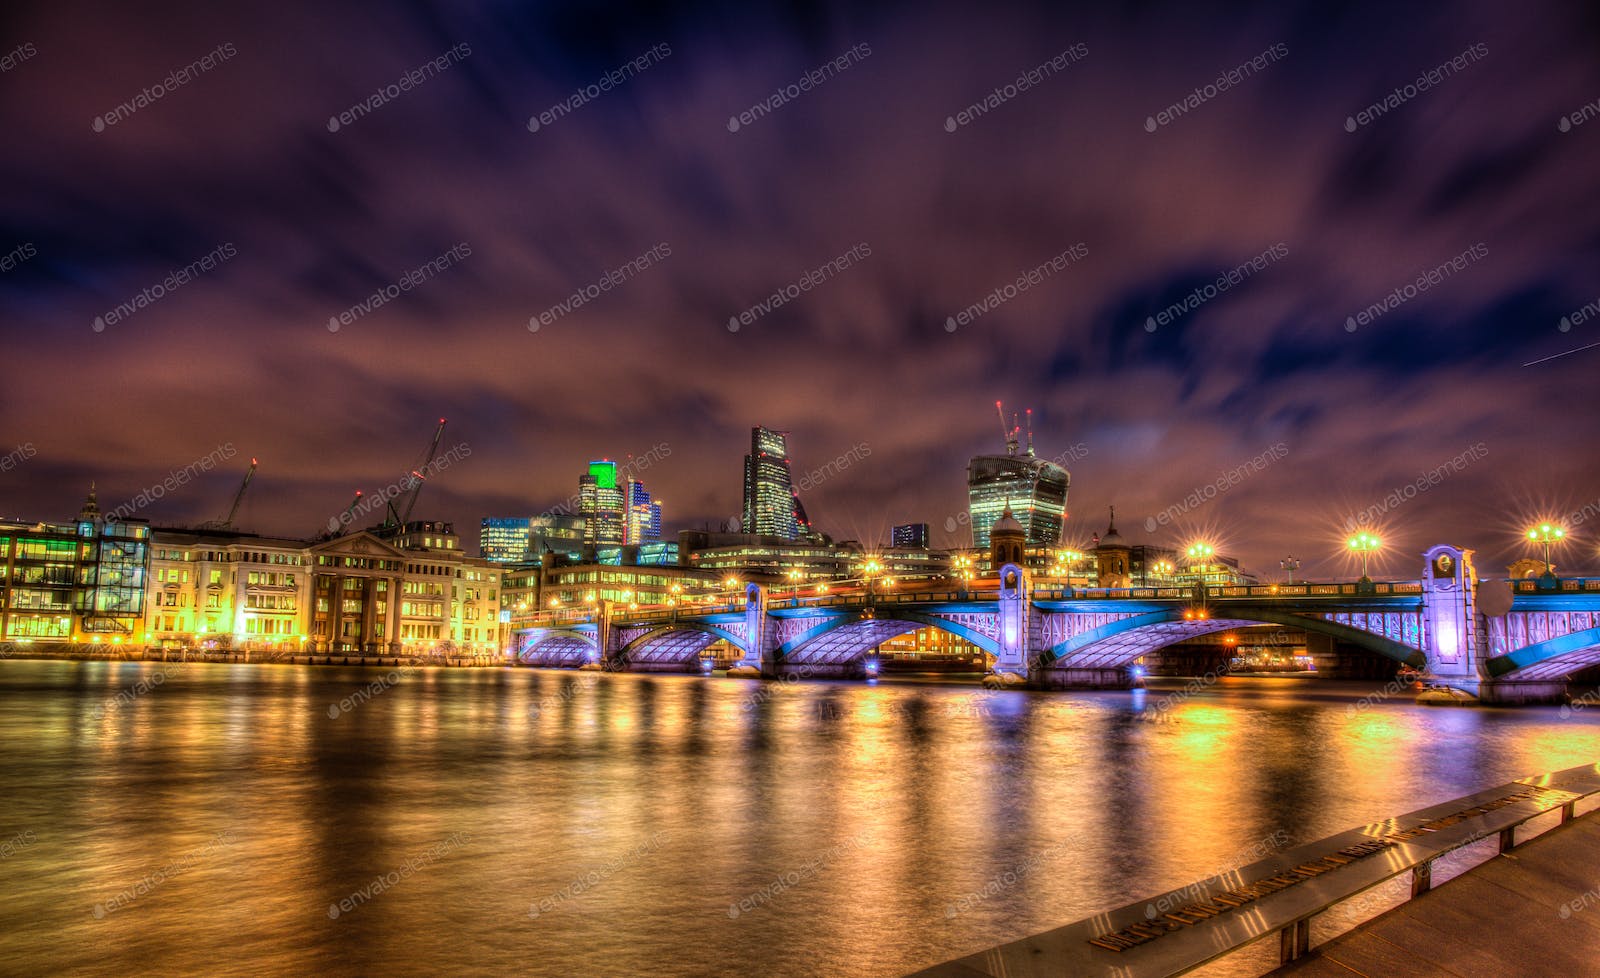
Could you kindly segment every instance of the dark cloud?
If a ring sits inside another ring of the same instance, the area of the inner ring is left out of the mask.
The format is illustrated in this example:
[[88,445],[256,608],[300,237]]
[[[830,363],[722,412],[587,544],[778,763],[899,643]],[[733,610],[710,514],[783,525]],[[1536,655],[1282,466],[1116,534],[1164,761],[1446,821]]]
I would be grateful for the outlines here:
[[[835,535],[880,539],[894,521],[943,521],[963,508],[965,458],[998,447],[993,400],[1033,407],[1040,452],[1074,455],[1071,535],[1086,540],[1113,502],[1135,541],[1212,534],[1263,571],[1292,548],[1313,573],[1339,573],[1343,521],[1366,510],[1394,542],[1393,574],[1413,573],[1412,554],[1441,539],[1481,548],[1490,571],[1518,554],[1517,524],[1541,511],[1571,512],[1600,497],[1599,418],[1587,398],[1600,351],[1522,365],[1587,344],[1600,318],[1560,332],[1560,318],[1598,300],[1600,119],[1560,132],[1555,123],[1600,96],[1600,16],[1554,3],[1282,6],[1222,19],[1185,5],[1120,5],[1114,10],[793,4],[771,13],[743,5],[507,5],[189,7],[176,15],[15,4],[0,24],[0,53],[27,43],[37,52],[1,74],[0,255],[31,242],[38,254],[0,274],[0,338],[8,353],[0,426],[39,454],[0,477],[0,510],[37,517],[67,515],[91,477],[114,503],[226,443],[263,461],[244,514],[260,530],[311,534],[362,488],[385,486],[416,459],[440,415],[473,453],[429,485],[421,508],[470,528],[485,513],[532,512],[568,497],[587,458],[672,449],[646,476],[676,525],[723,520],[735,512],[750,424],[787,427],[802,472],[868,444],[872,450],[806,494],[810,515]],[[90,323],[225,242],[238,254],[100,334]],[[1352,133],[1343,120],[1480,42],[1488,55]],[[238,53],[98,133],[90,123],[224,42]],[[1088,255],[951,333],[945,321],[1080,241]],[[215,470],[149,515],[198,521],[224,510],[237,475]],[[471,54],[334,133],[326,121],[464,42]],[[733,334],[727,321],[862,243],[871,254]],[[663,242],[672,254],[534,333],[527,322]],[[472,253],[333,334],[326,323],[461,243]],[[1288,254],[1149,333],[1146,320],[1280,242]],[[948,132],[944,121],[1079,43],[1088,55]],[[535,133],[526,121],[660,45],[671,52]],[[1148,133],[1144,121],[1277,44],[1286,55]],[[1352,332],[1345,321],[1481,242],[1485,254]],[[1145,523],[1279,443],[1288,451],[1220,495],[1146,530]],[[861,45],[871,52],[791,101],[784,87]],[[1396,507],[1382,502],[1480,443],[1485,451]],[[1591,564],[1595,544],[1580,528],[1568,563]],[[728,119],[761,103],[772,111],[730,133]]]

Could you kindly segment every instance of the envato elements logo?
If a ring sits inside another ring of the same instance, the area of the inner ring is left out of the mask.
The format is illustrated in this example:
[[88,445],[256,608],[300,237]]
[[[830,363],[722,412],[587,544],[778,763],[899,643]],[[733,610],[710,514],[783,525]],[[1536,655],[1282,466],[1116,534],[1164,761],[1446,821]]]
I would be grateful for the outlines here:
[[657,832],[644,842],[639,843],[623,854],[610,860],[602,866],[575,879],[565,887],[530,904],[527,918],[536,919],[542,914],[550,912],[569,900],[574,900],[613,876],[620,870],[645,857],[658,851],[667,837],[666,832]]
[[[405,679],[413,676],[418,672],[417,668],[408,666],[392,671],[342,699],[337,703],[328,705],[327,713],[330,718],[337,719],[346,713],[352,712],[356,707],[369,701]],[[396,596],[391,595],[389,600],[396,600]]]
[[347,527],[372,509],[414,489],[428,478],[472,454],[469,443],[461,442],[417,470],[411,471],[373,495],[362,495],[359,503],[337,516],[328,518],[327,527],[330,533],[338,532],[341,527]]
[[873,454],[870,445],[864,442],[853,446],[849,452],[840,455],[822,466],[807,471],[795,483],[795,489],[804,492],[816,487],[848,468],[855,462],[869,457]]
[[107,714],[113,713],[164,684],[168,677],[180,673],[187,663],[179,662],[158,670],[153,674],[121,690],[113,697],[107,699],[96,707],[92,715],[95,720],[104,719]]
[[1248,461],[1222,473],[1212,482],[1193,490],[1181,501],[1170,506],[1155,517],[1147,518],[1144,525],[1147,532],[1154,532],[1158,526],[1164,527],[1174,520],[1214,499],[1243,482],[1246,478],[1263,470],[1272,462],[1285,457],[1290,450],[1280,441]]
[[131,299],[95,318],[92,324],[93,331],[99,333],[158,301],[194,279],[202,272],[210,272],[236,255],[236,248],[230,241],[216,247],[213,251],[183,268],[170,273],[162,281],[147,287]]
[[559,704],[570,700],[581,691],[585,691],[596,685],[600,680],[595,672],[583,672],[574,680],[563,687],[560,692],[544,696],[528,710],[528,718],[538,720],[546,711]]
[[792,301],[804,293],[849,269],[853,264],[871,256],[872,252],[869,245],[863,241],[831,261],[807,272],[798,280],[774,291],[769,297],[728,320],[727,327],[730,332],[738,332],[741,327],[752,324],[758,319]]
[[1584,106],[1569,115],[1561,117],[1558,121],[1557,127],[1560,132],[1565,133],[1578,126],[1600,115],[1600,98]]
[[425,868],[453,849],[460,847],[471,841],[471,834],[457,832],[447,839],[430,847],[419,855],[408,858],[398,869],[377,877],[357,891],[336,902],[330,903],[327,912],[328,919],[336,919],[343,913],[349,913],[369,900],[384,893],[421,869]]
[[90,125],[97,134],[129,118],[138,111],[145,108],[235,56],[237,52],[232,42],[225,42],[213,51],[183,67],[170,72],[163,80],[150,87],[145,88],[131,100],[122,103],[112,110],[96,117]]
[[1424,272],[1414,281],[1397,288],[1378,302],[1347,318],[1345,328],[1347,332],[1355,333],[1359,326],[1368,325],[1382,316],[1466,268],[1469,263],[1478,261],[1487,256],[1487,246],[1480,241],[1452,259]]
[[152,891],[166,881],[179,875],[191,868],[195,863],[218,847],[234,841],[232,830],[225,830],[216,835],[204,848],[190,852],[174,863],[170,863],[154,873],[146,875],[132,886],[124,889],[111,898],[94,906],[92,912],[95,919],[100,920]]
[[1367,711],[1376,705],[1413,687],[1415,680],[1397,677],[1384,684],[1377,690],[1348,705],[1346,711],[1348,716]]
[[33,42],[25,42],[3,56],[0,56],[0,73],[12,70],[37,55],[37,50]]
[[1560,918],[1564,920],[1568,919],[1574,914],[1586,909],[1592,904],[1600,904],[1600,889],[1594,889],[1584,893],[1578,898],[1561,905],[1558,912]]
[[1600,298],[1588,303],[1568,316],[1562,318],[1558,325],[1558,330],[1564,333],[1570,331],[1573,326],[1581,325],[1587,320],[1600,314]]
[[194,479],[199,473],[208,472],[223,461],[233,458],[238,453],[232,443],[228,442],[216,447],[212,452],[179,469],[171,470],[165,478],[143,489],[126,501],[106,511],[106,519],[113,521],[124,520],[170,493],[174,493]]
[[1146,709],[1140,713],[1140,719],[1150,722],[1161,722],[1174,707],[1205,690],[1227,676],[1235,668],[1231,659],[1220,668],[1208,671],[1201,676],[1193,679],[1182,688],[1167,694],[1152,704],[1147,705]]
[[541,327],[550,325],[558,319],[579,308],[651,267],[655,263],[672,255],[670,244],[662,242],[625,264],[608,272],[597,281],[573,292],[569,298],[530,318],[527,327],[530,332],[537,332]]
[[393,300],[472,255],[471,247],[463,241],[432,260],[407,272],[396,282],[377,290],[366,300],[329,319],[327,326],[328,332],[337,333],[342,328]]
[[24,261],[36,256],[37,250],[32,242],[26,242],[13,250],[5,256],[0,256],[0,273],[11,271]]
[[953,918],[972,909],[980,903],[1009,889],[1048,862],[1056,860],[1068,854],[1072,847],[1067,843],[1060,843],[1050,849],[1032,855],[1015,866],[989,879],[981,889],[964,895],[945,907],[945,918]]
[[1420,475],[1415,481],[1392,491],[1377,503],[1370,505],[1359,513],[1345,519],[1345,528],[1348,533],[1370,526],[1379,518],[1441,483],[1448,477],[1464,470],[1471,463],[1488,455],[1487,444],[1480,442],[1433,469]]
[[1221,870],[1184,888],[1161,897],[1146,906],[1145,918],[1150,921],[1174,908],[1180,907],[1203,897],[1208,887],[1229,873],[1258,861],[1290,844],[1292,839],[1284,830],[1278,830],[1236,854],[1229,867]]
[[31,441],[20,444],[12,451],[0,457],[0,473],[7,472],[19,466],[23,462],[35,456],[37,452]]
[[[624,484],[635,476],[648,470],[653,464],[671,456],[672,450],[669,443],[657,443],[644,456],[629,456],[625,463],[619,467],[617,475],[619,484]],[[570,515],[579,509],[581,502],[581,494],[573,494],[560,503],[540,513],[539,518]]]
[[460,42],[443,54],[409,71],[394,82],[376,90],[364,100],[335,115],[330,116],[327,122],[327,128],[330,133],[337,132],[344,126],[350,125],[441,73],[472,54],[467,42]]
[[1152,316],[1147,317],[1145,328],[1147,332],[1154,333],[1160,325],[1168,325],[1266,268],[1270,264],[1288,256],[1287,244],[1280,241],[1255,257],[1222,274],[1214,281],[1194,290],[1182,300],[1174,303]]
[[1600,691],[1591,691],[1562,706],[1559,711],[1559,715],[1563,720],[1593,705],[1600,704]]
[[804,863],[797,869],[784,873],[762,888],[729,905],[726,915],[731,919],[737,919],[741,914],[748,913],[778,898],[790,889],[819,874],[831,862],[847,851],[864,846],[867,835],[863,833],[844,842],[833,846]]
[[1087,245],[1080,241],[1056,256],[1025,272],[1014,281],[997,288],[977,302],[972,304],[954,316],[946,318],[945,331],[953,334],[960,326],[968,325],[988,312],[1013,299],[1057,272],[1086,257],[1088,253]]
[[1393,90],[1388,96],[1351,116],[1345,120],[1344,127],[1347,132],[1353,133],[1361,126],[1367,125],[1466,68],[1488,54],[1487,46],[1480,41],[1466,49],[1454,58],[1419,76],[1414,82]]
[[672,54],[670,46],[663,42],[655,45],[644,54],[609,72],[597,81],[577,90],[566,99],[529,118],[526,129],[531,132],[538,132],[542,127],[550,125],[624,83]]
[[37,842],[35,835],[30,829],[18,834],[0,845],[0,862],[14,854],[30,847]]
[[[1570,513],[1565,521],[1568,526],[1575,527],[1600,514],[1600,498],[1586,504],[1580,509]],[[0,471],[3,471],[3,463],[0,463]]]
[[1197,87],[1188,96],[1153,115],[1147,117],[1144,127],[1147,133],[1155,133],[1159,127],[1167,125],[1202,105],[1287,56],[1289,48],[1280,41],[1252,58],[1222,74],[1214,81],[1201,88]]
[[985,97],[946,119],[943,127],[947,133],[955,133],[960,126],[965,126],[1088,56],[1088,47],[1079,41],[1054,57],[1025,72],[1014,81],[994,89]]
[[855,45],[845,53],[803,75],[794,82],[778,89],[764,100],[737,114],[729,117],[727,124],[728,132],[734,133],[771,113],[782,106],[817,87],[871,55],[870,46],[864,42]]

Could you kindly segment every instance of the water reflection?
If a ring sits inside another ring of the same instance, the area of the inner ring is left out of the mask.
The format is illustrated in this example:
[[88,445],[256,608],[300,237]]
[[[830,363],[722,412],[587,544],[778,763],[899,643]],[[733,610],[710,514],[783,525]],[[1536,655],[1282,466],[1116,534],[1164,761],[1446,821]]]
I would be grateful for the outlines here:
[[[1141,693],[1044,694],[939,685],[804,683],[535,671],[405,671],[207,664],[0,663],[0,731],[9,759],[0,774],[0,841],[31,832],[33,841],[0,859],[5,960],[18,973],[438,973],[895,975],[1180,886],[1222,870],[1282,834],[1300,842],[1520,776],[1595,760],[1600,711],[1432,710],[1395,701],[1361,704],[1371,688],[1317,681],[1225,679],[1199,691],[1174,685]],[[92,908],[160,875],[160,881],[97,920]]]

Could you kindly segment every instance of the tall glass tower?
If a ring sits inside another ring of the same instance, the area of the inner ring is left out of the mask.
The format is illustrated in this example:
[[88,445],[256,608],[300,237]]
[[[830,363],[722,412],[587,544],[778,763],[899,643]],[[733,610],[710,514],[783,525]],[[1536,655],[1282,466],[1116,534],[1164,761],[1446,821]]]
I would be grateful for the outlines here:
[[745,457],[742,532],[797,540],[809,527],[793,486],[790,461],[787,454],[786,433],[757,426],[752,429],[751,452]]
[[985,455],[972,458],[968,465],[969,517],[975,548],[987,548],[990,543],[990,530],[1008,505],[1025,530],[1027,544],[1053,547],[1060,543],[1065,517],[1070,475],[1062,466],[1035,456],[1030,437],[1025,454],[1020,454],[1015,429],[1007,429],[1007,455]]

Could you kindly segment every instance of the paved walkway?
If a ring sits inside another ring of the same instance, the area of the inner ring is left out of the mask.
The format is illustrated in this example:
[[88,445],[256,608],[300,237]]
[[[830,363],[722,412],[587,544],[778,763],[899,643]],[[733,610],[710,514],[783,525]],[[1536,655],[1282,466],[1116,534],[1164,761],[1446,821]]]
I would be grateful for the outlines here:
[[1309,956],[1271,973],[1298,978],[1509,978],[1513,976],[1600,977],[1600,811],[1553,829],[1513,849],[1313,950]]

